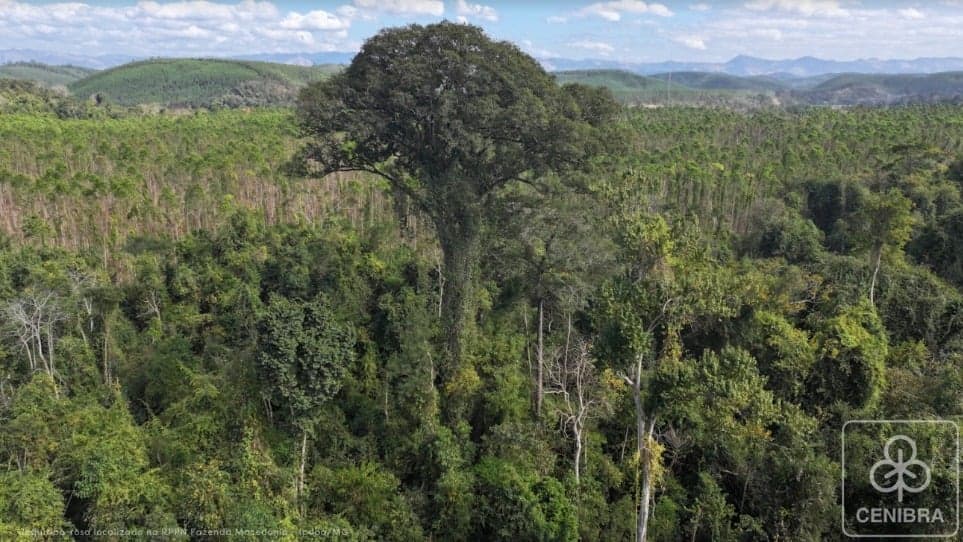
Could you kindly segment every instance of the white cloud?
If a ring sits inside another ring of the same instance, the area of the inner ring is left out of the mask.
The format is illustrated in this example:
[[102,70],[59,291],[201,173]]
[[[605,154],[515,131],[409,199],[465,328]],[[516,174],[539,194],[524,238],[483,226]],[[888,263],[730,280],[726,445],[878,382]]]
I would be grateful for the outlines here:
[[693,11],[703,12],[711,10],[711,5],[704,3],[699,3],[690,6],[689,9]]
[[[539,58],[551,58],[553,49],[555,58],[574,53],[635,61],[662,60],[673,57],[689,60],[724,61],[740,53],[767,58],[794,58],[807,55],[834,59],[960,56],[959,44],[963,42],[963,0],[884,2],[877,0],[689,0],[684,2],[617,0],[584,0],[581,4],[560,3],[564,8],[547,19],[519,19],[526,11],[512,7],[512,23],[522,29],[507,28],[505,36]],[[280,7],[271,0],[54,0],[46,5],[31,0],[0,0],[0,49],[31,49],[75,52],[92,55],[116,53],[137,56],[229,56],[253,53],[343,51],[354,50],[381,25],[393,26],[440,16],[464,22],[483,23],[508,20],[508,4],[497,4],[492,0],[331,0],[304,8]],[[631,33],[610,27],[616,21],[623,25],[639,24]],[[704,3],[712,16],[690,16]],[[690,14],[671,18],[672,10]],[[546,23],[568,22],[563,28]],[[529,0],[516,0],[523,8]]]
[[749,31],[749,36],[763,38],[771,40],[781,40],[783,37],[783,33],[779,29],[771,28],[760,28]]
[[163,4],[151,1],[137,3],[136,8],[148,16],[162,19],[185,20],[183,19],[197,20],[217,18],[218,19],[230,18],[232,14],[232,7],[225,4],[219,4],[203,1],[178,2]]
[[605,55],[612,53],[616,49],[611,45],[605,42],[586,40],[572,42],[569,45],[576,48],[587,50]]
[[753,0],[745,4],[746,9],[757,11],[765,11],[774,10],[790,12],[809,17],[850,17],[850,11],[841,7],[838,1],[834,0]]
[[458,0],[456,6],[456,11],[460,20],[463,18],[476,18],[486,20],[492,22],[497,22],[499,18],[497,12],[493,7],[485,5],[468,3],[466,0]]
[[418,15],[427,15],[439,17],[444,14],[444,3],[440,0],[353,0],[354,6],[362,10],[386,12],[393,14]]
[[350,22],[339,18],[323,10],[317,10],[302,14],[291,12],[285,19],[280,22],[281,28],[300,30],[338,30],[350,27]]
[[352,22],[347,11],[339,11],[340,16],[321,10],[304,13],[294,11],[282,13],[272,2],[250,0],[228,3],[195,0],[164,3],[148,0],[125,6],[95,5],[73,2],[38,5],[16,0],[0,0],[0,48],[33,48],[47,50],[81,50],[89,54],[119,53],[137,56],[160,55],[228,55],[249,53],[336,50],[350,50],[346,33]]
[[924,19],[925,15],[917,9],[912,7],[910,8],[902,9],[898,10],[899,15],[905,18],[910,19]]
[[956,44],[963,43],[963,12],[930,4],[917,8],[926,18],[912,18],[898,12],[903,6],[880,6],[865,0],[862,4],[842,3],[849,17],[812,15],[808,17],[798,12],[774,7],[768,10],[754,10],[736,7],[718,10],[711,19],[698,21],[668,35],[699,35],[712,52],[699,60],[724,61],[741,54],[773,59],[780,59],[813,56],[826,59],[847,60],[872,57],[889,59],[948,56],[960,56]]
[[359,11],[356,7],[349,5],[342,5],[335,10],[337,14],[348,19],[352,19],[359,15]]
[[559,15],[548,17],[548,23],[560,23],[567,22],[570,17],[599,17],[612,22],[619,22],[624,14],[635,14],[654,15],[662,17],[671,17],[674,13],[666,6],[659,3],[649,3],[638,0],[614,0],[616,1],[596,2],[584,7],[568,15]]
[[698,50],[706,50],[707,47],[703,38],[696,36],[677,36],[672,40],[683,45],[688,48]]

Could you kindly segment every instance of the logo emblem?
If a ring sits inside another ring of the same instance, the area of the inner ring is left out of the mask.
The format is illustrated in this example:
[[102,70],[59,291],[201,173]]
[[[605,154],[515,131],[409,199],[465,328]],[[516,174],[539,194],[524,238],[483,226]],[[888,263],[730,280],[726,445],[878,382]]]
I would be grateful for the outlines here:
[[[883,450],[884,458],[873,465],[869,472],[870,483],[878,491],[882,493],[890,493],[896,490],[899,502],[903,503],[903,492],[918,493],[924,491],[931,483],[931,474],[929,466],[916,458],[917,452],[916,441],[904,435],[895,435],[886,442]],[[883,467],[887,469],[880,480],[877,472]],[[910,479],[911,483],[907,483],[906,479]]]

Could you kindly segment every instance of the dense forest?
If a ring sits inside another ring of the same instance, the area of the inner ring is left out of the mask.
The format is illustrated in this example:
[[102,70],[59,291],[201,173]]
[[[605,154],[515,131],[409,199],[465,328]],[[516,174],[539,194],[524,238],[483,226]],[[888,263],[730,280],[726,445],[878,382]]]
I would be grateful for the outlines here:
[[[475,26],[444,24],[384,31],[369,41],[349,68],[302,91],[297,108],[161,113],[77,103],[24,82],[0,89],[0,539],[277,540],[839,540],[840,531],[840,428],[852,419],[956,419],[963,404],[963,106],[937,105],[839,109],[623,108],[605,91],[559,83],[513,46],[488,40]],[[444,118],[429,133],[421,122],[436,114]],[[446,55],[431,45],[449,39]]]

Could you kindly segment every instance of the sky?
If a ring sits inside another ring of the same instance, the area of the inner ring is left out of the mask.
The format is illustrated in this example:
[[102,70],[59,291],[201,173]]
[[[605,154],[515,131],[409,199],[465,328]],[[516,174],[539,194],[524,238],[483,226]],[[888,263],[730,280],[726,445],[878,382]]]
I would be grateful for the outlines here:
[[301,0],[185,1],[137,0],[38,1],[0,0],[0,49],[27,49],[87,55],[117,54],[135,56],[232,56],[265,53],[356,51],[365,39],[384,27],[414,23],[425,24],[445,19],[479,25],[495,38],[511,40],[537,58],[601,59],[628,62],[682,61],[721,62],[741,54],[773,59],[807,56],[838,60],[963,56],[963,0],[900,1],[896,0],[772,0],[657,2],[634,0],[591,1],[487,0]]

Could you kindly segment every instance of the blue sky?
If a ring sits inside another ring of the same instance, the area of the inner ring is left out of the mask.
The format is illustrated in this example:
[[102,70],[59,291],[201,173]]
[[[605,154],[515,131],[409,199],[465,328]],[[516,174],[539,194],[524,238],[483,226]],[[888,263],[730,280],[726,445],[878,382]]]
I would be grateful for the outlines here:
[[841,60],[860,58],[912,58],[924,56],[963,56],[963,0],[898,1],[794,0],[708,0],[649,2],[638,0],[585,1],[485,0],[350,0],[328,1],[284,0],[203,1],[119,0],[0,0],[0,49],[34,49],[81,54],[124,54],[136,56],[226,56],[271,52],[353,51],[379,28],[409,23],[428,23],[444,19],[481,25],[493,37],[513,41],[549,65],[552,58],[594,58],[632,62],[674,60],[716,62],[741,54],[772,58],[791,58],[808,55]]

